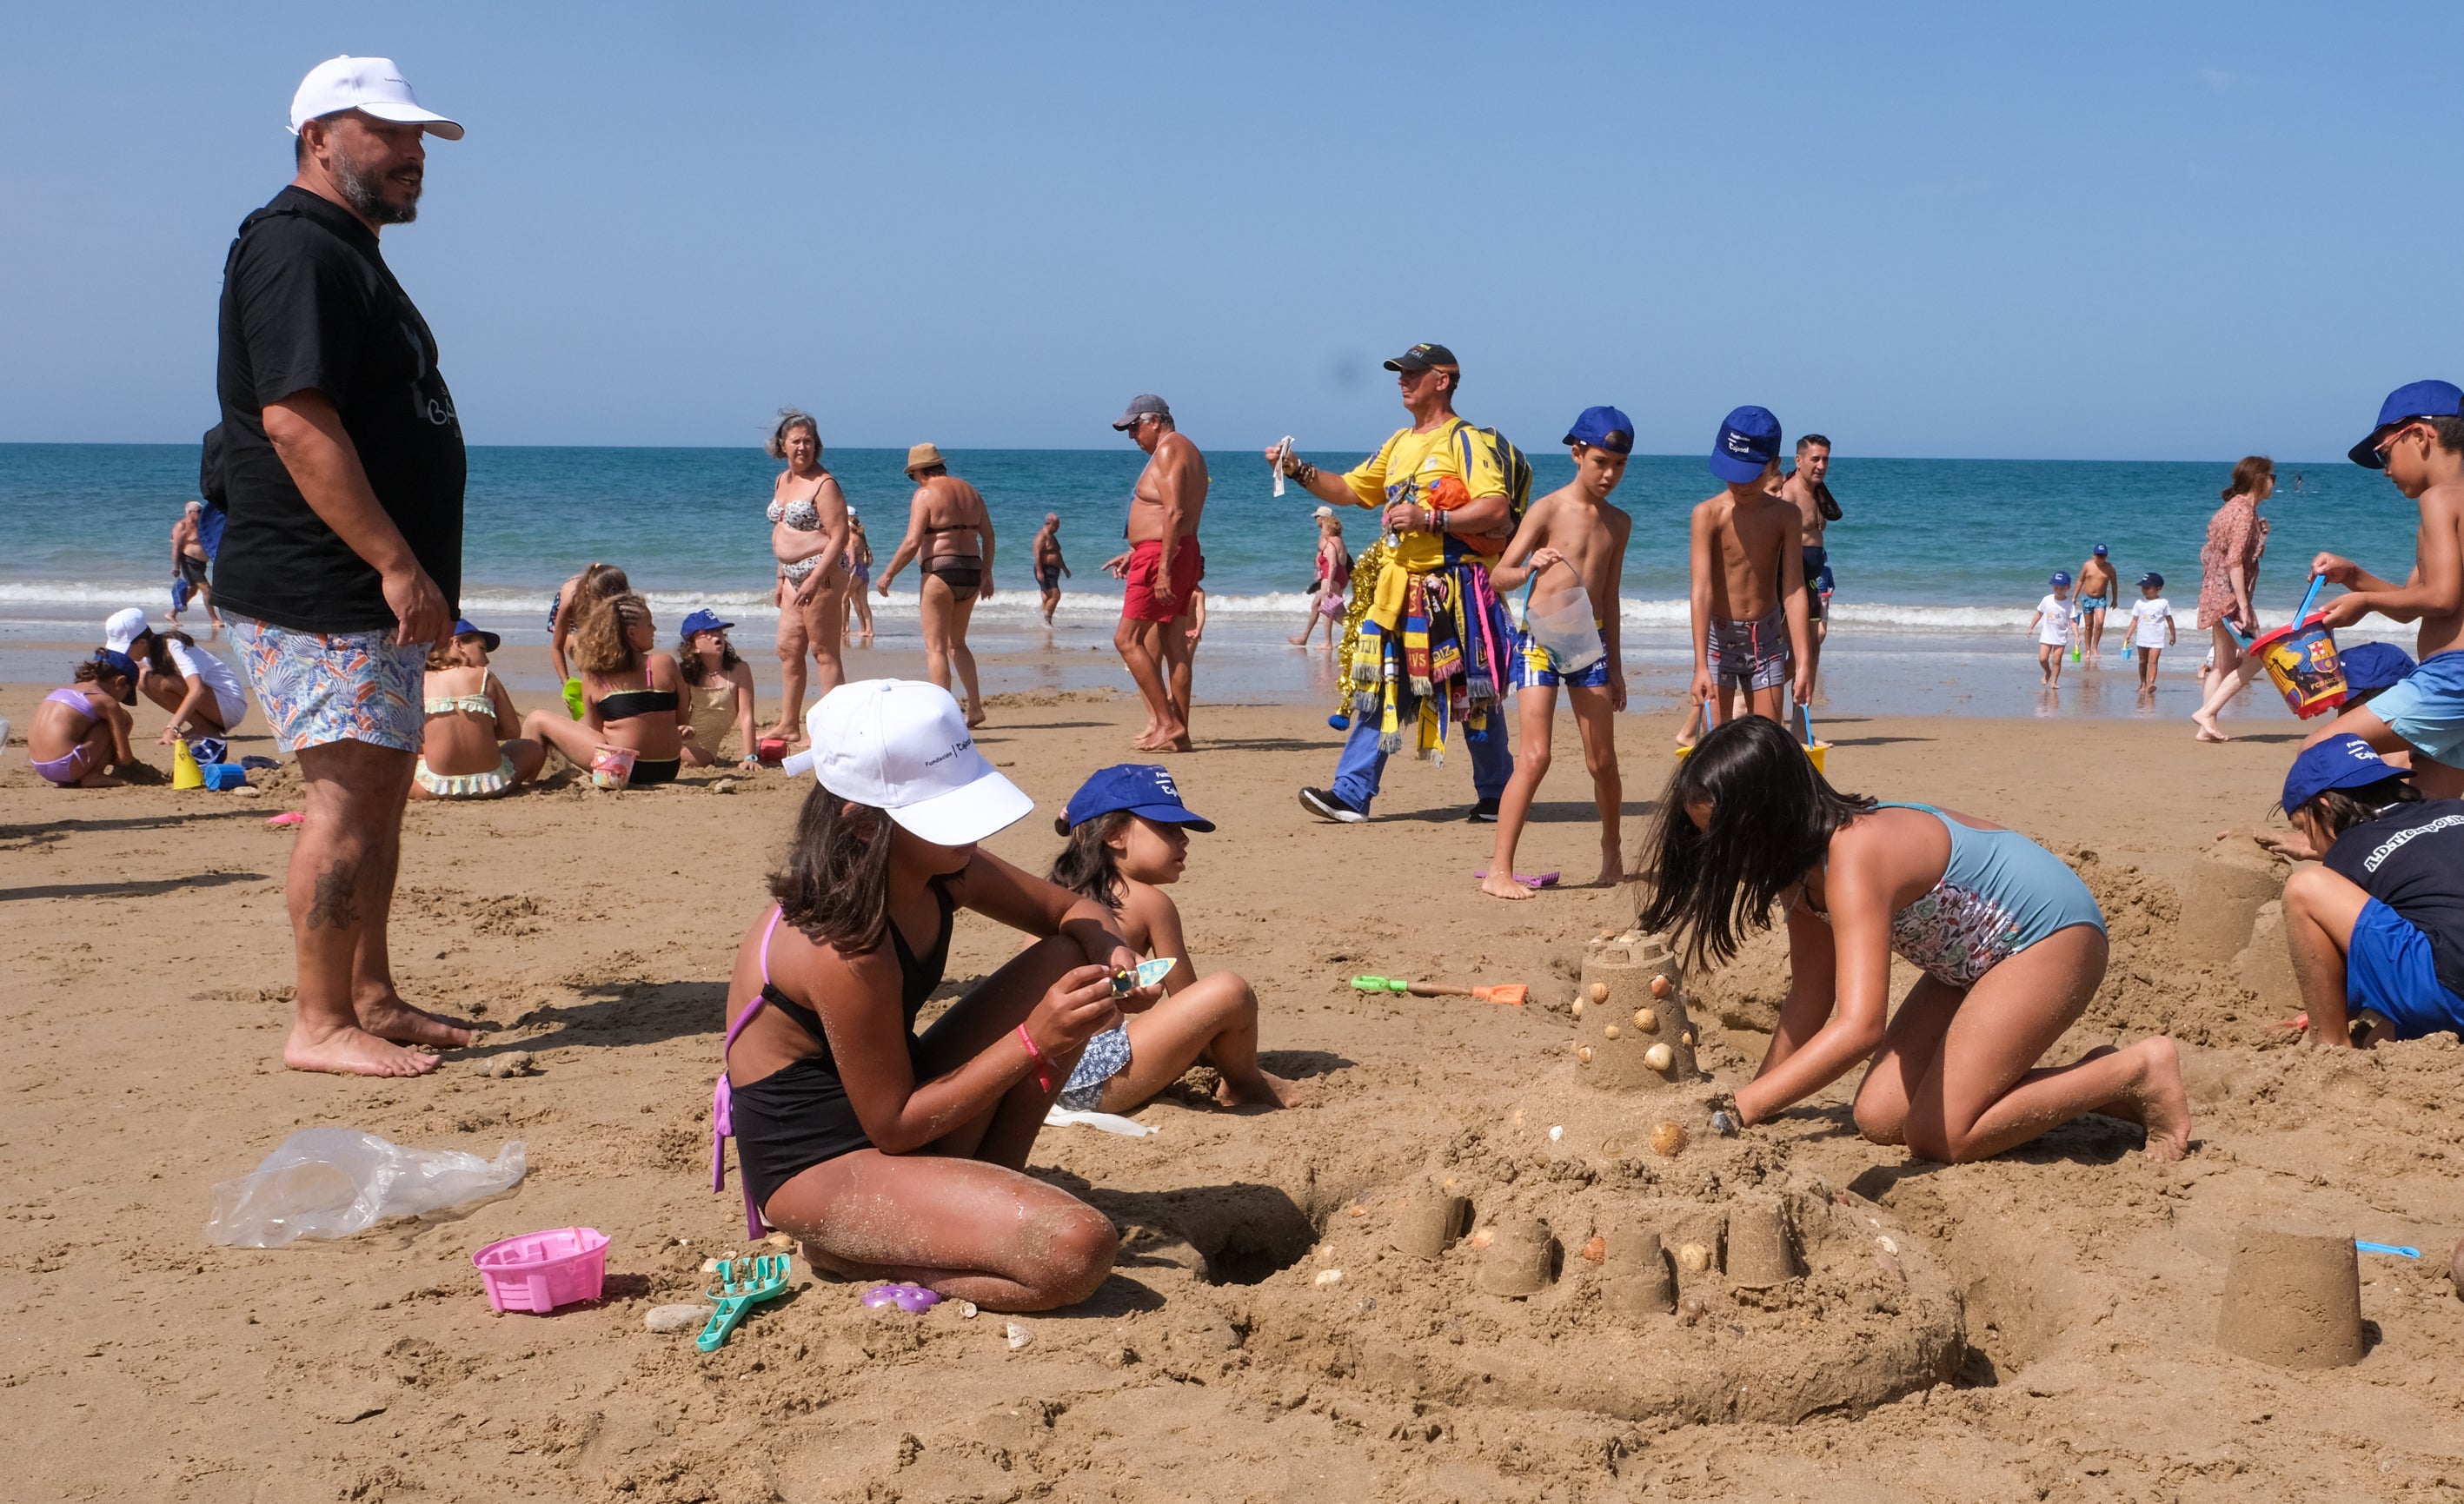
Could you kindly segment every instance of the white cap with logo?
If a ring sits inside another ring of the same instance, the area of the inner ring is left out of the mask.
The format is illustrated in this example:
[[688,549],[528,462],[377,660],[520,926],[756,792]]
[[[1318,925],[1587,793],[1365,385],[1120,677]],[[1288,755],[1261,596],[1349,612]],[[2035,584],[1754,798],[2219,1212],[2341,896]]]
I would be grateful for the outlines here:
[[929,683],[884,679],[845,684],[826,694],[805,715],[808,741],[818,751],[812,768],[820,784],[846,800],[884,810],[897,825],[934,845],[959,846],[982,840],[1026,816],[1034,801],[991,766],[979,751],[961,711],[948,691]]
[[141,608],[129,607],[113,613],[105,621],[105,644],[110,650],[124,653],[135,641],[149,630],[146,614]]
[[450,141],[459,141],[465,134],[463,125],[420,105],[405,76],[390,59],[343,55],[319,64],[307,74],[295,96],[290,114],[290,130],[296,135],[305,121],[354,109],[387,122],[423,124],[429,133]]

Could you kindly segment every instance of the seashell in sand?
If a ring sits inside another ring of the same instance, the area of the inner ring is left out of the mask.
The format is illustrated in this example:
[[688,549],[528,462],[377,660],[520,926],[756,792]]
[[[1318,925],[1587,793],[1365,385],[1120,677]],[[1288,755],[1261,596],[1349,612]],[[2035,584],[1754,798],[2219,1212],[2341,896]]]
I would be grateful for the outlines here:
[[1341,1283],[1343,1279],[1343,1272],[1337,1268],[1328,1268],[1320,1271],[1313,1278],[1312,1283],[1319,1287],[1331,1287]]
[[1691,1049],[1696,1043],[1696,1035],[1692,1030],[1682,1031],[1680,1036],[1680,1044]]
[[1610,1024],[1604,1027],[1604,1037],[1611,1040],[1619,1038],[1619,1028],[1614,1024]]
[[1676,1251],[1675,1256],[1680,1269],[1688,1274],[1701,1274],[1709,1267],[1710,1252],[1706,1246],[1698,1242],[1689,1242],[1680,1246]]
[[1468,1240],[1469,1246],[1475,1250],[1485,1250],[1494,1240],[1497,1232],[1493,1224],[1479,1229],[1473,1232]]
[[1014,1351],[1026,1347],[1033,1340],[1033,1335],[1030,1329],[1016,1321],[1005,1322],[1005,1340],[1008,1347]]
[[1644,1034],[1656,1033],[1658,1025],[1658,1018],[1655,1011],[1649,1008],[1643,1008],[1636,1011],[1633,1016],[1634,1025]]
[[1590,1046],[1581,1046],[1575,1051],[1578,1060],[1584,1063],[1588,1063],[1592,1060],[1594,1053]]
[[1669,979],[1662,973],[1652,976],[1649,987],[1652,995],[1656,998],[1663,999],[1667,997],[1671,990]]
[[1571,1010],[1573,1016],[1578,1019],[1582,1016],[1585,1005],[1582,998],[1578,997],[1573,1001]]
[[1606,1002],[1609,994],[1609,986],[1604,982],[1594,982],[1589,988],[1588,994],[1591,1001],[1596,1003]]
[[1644,1057],[1646,1066],[1655,1071],[1665,1071],[1672,1065],[1674,1057],[1673,1052],[1666,1043],[1656,1043],[1647,1050]]
[[1552,1125],[1549,1130],[1549,1137],[1551,1143],[1561,1142],[1565,1131],[1562,1125]]
[[1655,1152],[1664,1158],[1673,1158],[1682,1153],[1688,1144],[1688,1136],[1684,1128],[1677,1123],[1664,1121],[1655,1124],[1650,1137],[1650,1144]]
[[1678,1301],[1677,1314],[1680,1323],[1690,1327],[1700,1322],[1705,1313],[1705,1306],[1700,1297],[1688,1295]]
[[1583,1245],[1580,1251],[1580,1256],[1586,1260],[1595,1264],[1602,1263],[1606,1256],[1606,1241],[1603,1236],[1595,1234]]

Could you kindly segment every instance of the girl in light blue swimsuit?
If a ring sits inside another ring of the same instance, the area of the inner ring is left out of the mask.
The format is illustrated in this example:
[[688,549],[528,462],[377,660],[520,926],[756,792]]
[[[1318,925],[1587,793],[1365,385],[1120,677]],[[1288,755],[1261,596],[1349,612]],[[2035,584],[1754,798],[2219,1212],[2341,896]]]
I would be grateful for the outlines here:
[[[2189,1119],[2173,1041],[2158,1035],[2119,1050],[2101,1048],[2063,1067],[2042,1068],[2038,1059],[2081,1014],[2102,979],[2108,955],[2102,916],[2087,887],[2062,861],[2026,838],[1922,804],[1883,802],[1835,791],[1778,723],[1747,715],[1705,734],[1667,789],[1646,859],[1658,880],[1640,924],[1668,933],[1693,965],[1728,960],[1748,929],[1766,928],[1774,904],[1786,911],[1793,980],[1766,1057],[1751,1081],[1715,1106],[1741,1127],[1767,1122],[1866,1062],[1853,1115],[1864,1136],[1945,1163],[1990,1157],[2090,1111],[2145,1124],[2149,1158],[2177,1159],[2188,1149]],[[1893,953],[1924,972],[1893,1016],[1887,995]]]

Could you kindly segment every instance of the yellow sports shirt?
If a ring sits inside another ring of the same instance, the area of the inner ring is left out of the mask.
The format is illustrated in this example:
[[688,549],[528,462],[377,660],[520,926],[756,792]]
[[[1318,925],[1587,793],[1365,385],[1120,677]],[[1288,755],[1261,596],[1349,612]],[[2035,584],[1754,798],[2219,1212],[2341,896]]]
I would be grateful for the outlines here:
[[[1425,434],[1403,427],[1391,436],[1376,453],[1343,477],[1362,505],[1380,509],[1392,503],[1422,504],[1422,492],[1445,477],[1460,477],[1472,500],[1507,494],[1506,480],[1485,442],[1469,444],[1470,469],[1465,469],[1465,445],[1459,435],[1469,425],[1458,416]],[[1481,556],[1454,535],[1414,532],[1403,534],[1397,556],[1411,574],[1425,574],[1455,557]]]

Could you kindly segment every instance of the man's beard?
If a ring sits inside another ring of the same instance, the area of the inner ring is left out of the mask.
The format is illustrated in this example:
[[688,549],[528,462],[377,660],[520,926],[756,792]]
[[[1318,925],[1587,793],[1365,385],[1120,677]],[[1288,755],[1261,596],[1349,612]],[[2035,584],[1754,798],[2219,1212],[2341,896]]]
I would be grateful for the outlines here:
[[407,224],[415,221],[419,187],[413,185],[409,201],[398,205],[384,197],[385,179],[382,175],[363,171],[358,164],[338,153],[334,158],[333,170],[337,185],[348,207],[372,225]]

